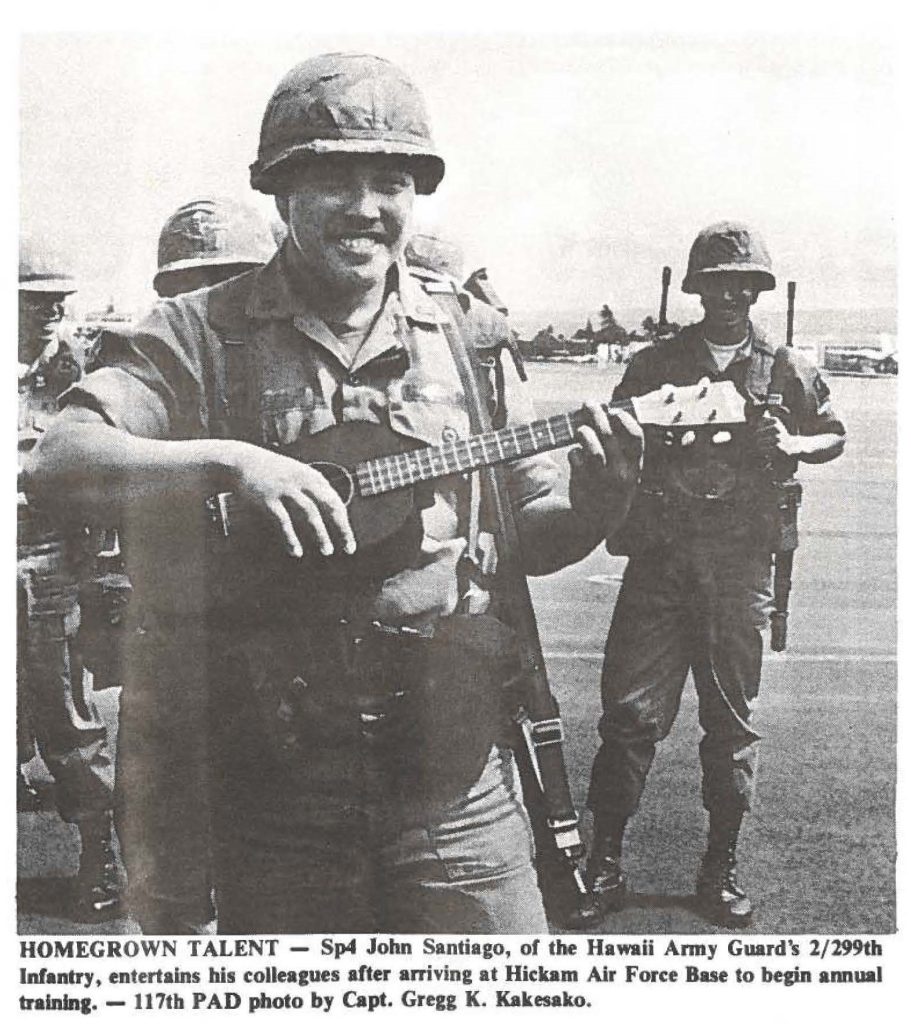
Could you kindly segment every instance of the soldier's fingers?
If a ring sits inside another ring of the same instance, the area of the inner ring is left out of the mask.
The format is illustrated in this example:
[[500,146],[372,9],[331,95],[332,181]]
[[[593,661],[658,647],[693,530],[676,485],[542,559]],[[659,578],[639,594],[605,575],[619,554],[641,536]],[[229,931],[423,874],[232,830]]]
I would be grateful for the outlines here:
[[295,522],[303,521],[306,525],[321,554],[325,556],[331,556],[335,550],[319,508],[314,500],[307,493],[299,492],[287,495],[285,501],[290,508]]
[[[585,403],[585,408],[596,431],[602,452],[603,466],[613,476],[628,477],[630,462],[637,458],[635,446],[630,452],[627,446],[626,439],[618,435],[605,408],[599,403],[590,401]],[[623,421],[615,420],[619,430],[619,435],[628,435],[628,430]]]
[[606,464],[605,452],[602,442],[593,428],[587,425],[583,425],[578,429],[575,439],[578,445],[577,450],[587,471],[603,470]]
[[644,451],[644,435],[638,421],[631,415],[623,411],[619,411],[611,417],[613,422],[613,437],[622,458],[639,467],[642,462]]
[[276,499],[267,503],[267,507],[270,513],[276,521],[282,534],[287,552],[293,557],[298,558],[302,557],[303,550],[288,511],[280,500]]
[[308,486],[305,492],[315,502],[324,522],[335,541],[335,546],[348,554],[353,554],[356,549],[356,542],[346,507],[338,493],[321,474],[317,474],[319,478],[312,486]]
[[612,429],[609,417],[603,405],[593,400],[589,400],[584,403],[584,408],[590,418],[591,422],[597,433],[602,438],[609,437],[612,433]]
[[[636,447],[641,446],[644,440],[644,435],[641,426],[634,416],[623,409],[614,411],[611,418],[615,421],[613,434],[623,443],[632,438]],[[616,429],[617,423],[621,426],[620,430]]]

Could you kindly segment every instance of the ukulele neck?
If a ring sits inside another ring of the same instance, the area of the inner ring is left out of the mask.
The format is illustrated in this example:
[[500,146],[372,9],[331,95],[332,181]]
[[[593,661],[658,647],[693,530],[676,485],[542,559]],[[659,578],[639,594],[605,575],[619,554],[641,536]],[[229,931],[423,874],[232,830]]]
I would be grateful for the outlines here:
[[[583,409],[524,424],[508,427],[435,446],[416,449],[359,463],[354,469],[357,488],[362,496],[372,496],[416,484],[561,448],[572,444],[577,431],[588,420]],[[623,410],[633,413],[631,402],[618,402],[607,406],[608,413]]]

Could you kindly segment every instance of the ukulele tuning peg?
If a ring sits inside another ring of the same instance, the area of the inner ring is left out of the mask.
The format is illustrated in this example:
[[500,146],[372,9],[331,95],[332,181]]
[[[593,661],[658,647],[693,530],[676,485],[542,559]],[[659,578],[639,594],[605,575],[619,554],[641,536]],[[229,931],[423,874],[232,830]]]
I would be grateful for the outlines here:
[[697,395],[698,399],[703,399],[707,396],[708,392],[708,384],[703,384],[699,391]]
[[709,413],[707,417],[707,422],[712,422],[717,418],[718,414],[717,409],[712,409]]
[[664,404],[668,405],[672,404],[675,400],[675,395],[673,390],[669,389],[665,394],[664,400]]
[[674,416],[672,422],[677,423],[681,421],[683,417],[682,411],[678,410]]

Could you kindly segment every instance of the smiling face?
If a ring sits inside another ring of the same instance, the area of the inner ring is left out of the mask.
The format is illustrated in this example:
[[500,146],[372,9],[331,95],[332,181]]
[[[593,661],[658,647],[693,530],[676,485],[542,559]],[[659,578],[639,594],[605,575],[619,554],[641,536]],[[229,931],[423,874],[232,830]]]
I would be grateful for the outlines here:
[[704,323],[706,335],[719,344],[737,344],[747,335],[749,328],[749,313],[758,296],[756,283],[751,274],[737,271],[722,271],[702,274],[698,282],[699,294],[705,313]]
[[296,262],[335,296],[364,293],[385,284],[386,273],[403,252],[415,194],[414,178],[405,159],[380,155],[333,154],[319,156],[302,164],[296,171],[290,189],[276,199],[278,210],[287,227]]
[[19,290],[19,361],[31,364],[56,336],[57,325],[63,317],[65,297],[65,293]]

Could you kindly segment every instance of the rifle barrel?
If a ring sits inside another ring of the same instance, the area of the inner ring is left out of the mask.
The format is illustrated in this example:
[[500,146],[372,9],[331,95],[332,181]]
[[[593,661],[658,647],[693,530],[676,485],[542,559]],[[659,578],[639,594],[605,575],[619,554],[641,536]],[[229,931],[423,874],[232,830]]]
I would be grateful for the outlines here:
[[664,266],[662,272],[662,286],[661,299],[658,323],[660,328],[666,326],[667,322],[667,311],[668,295],[671,277],[671,270],[670,266]]
[[796,287],[796,282],[790,280],[787,284],[787,314],[786,343],[788,347],[793,347],[794,318]]

